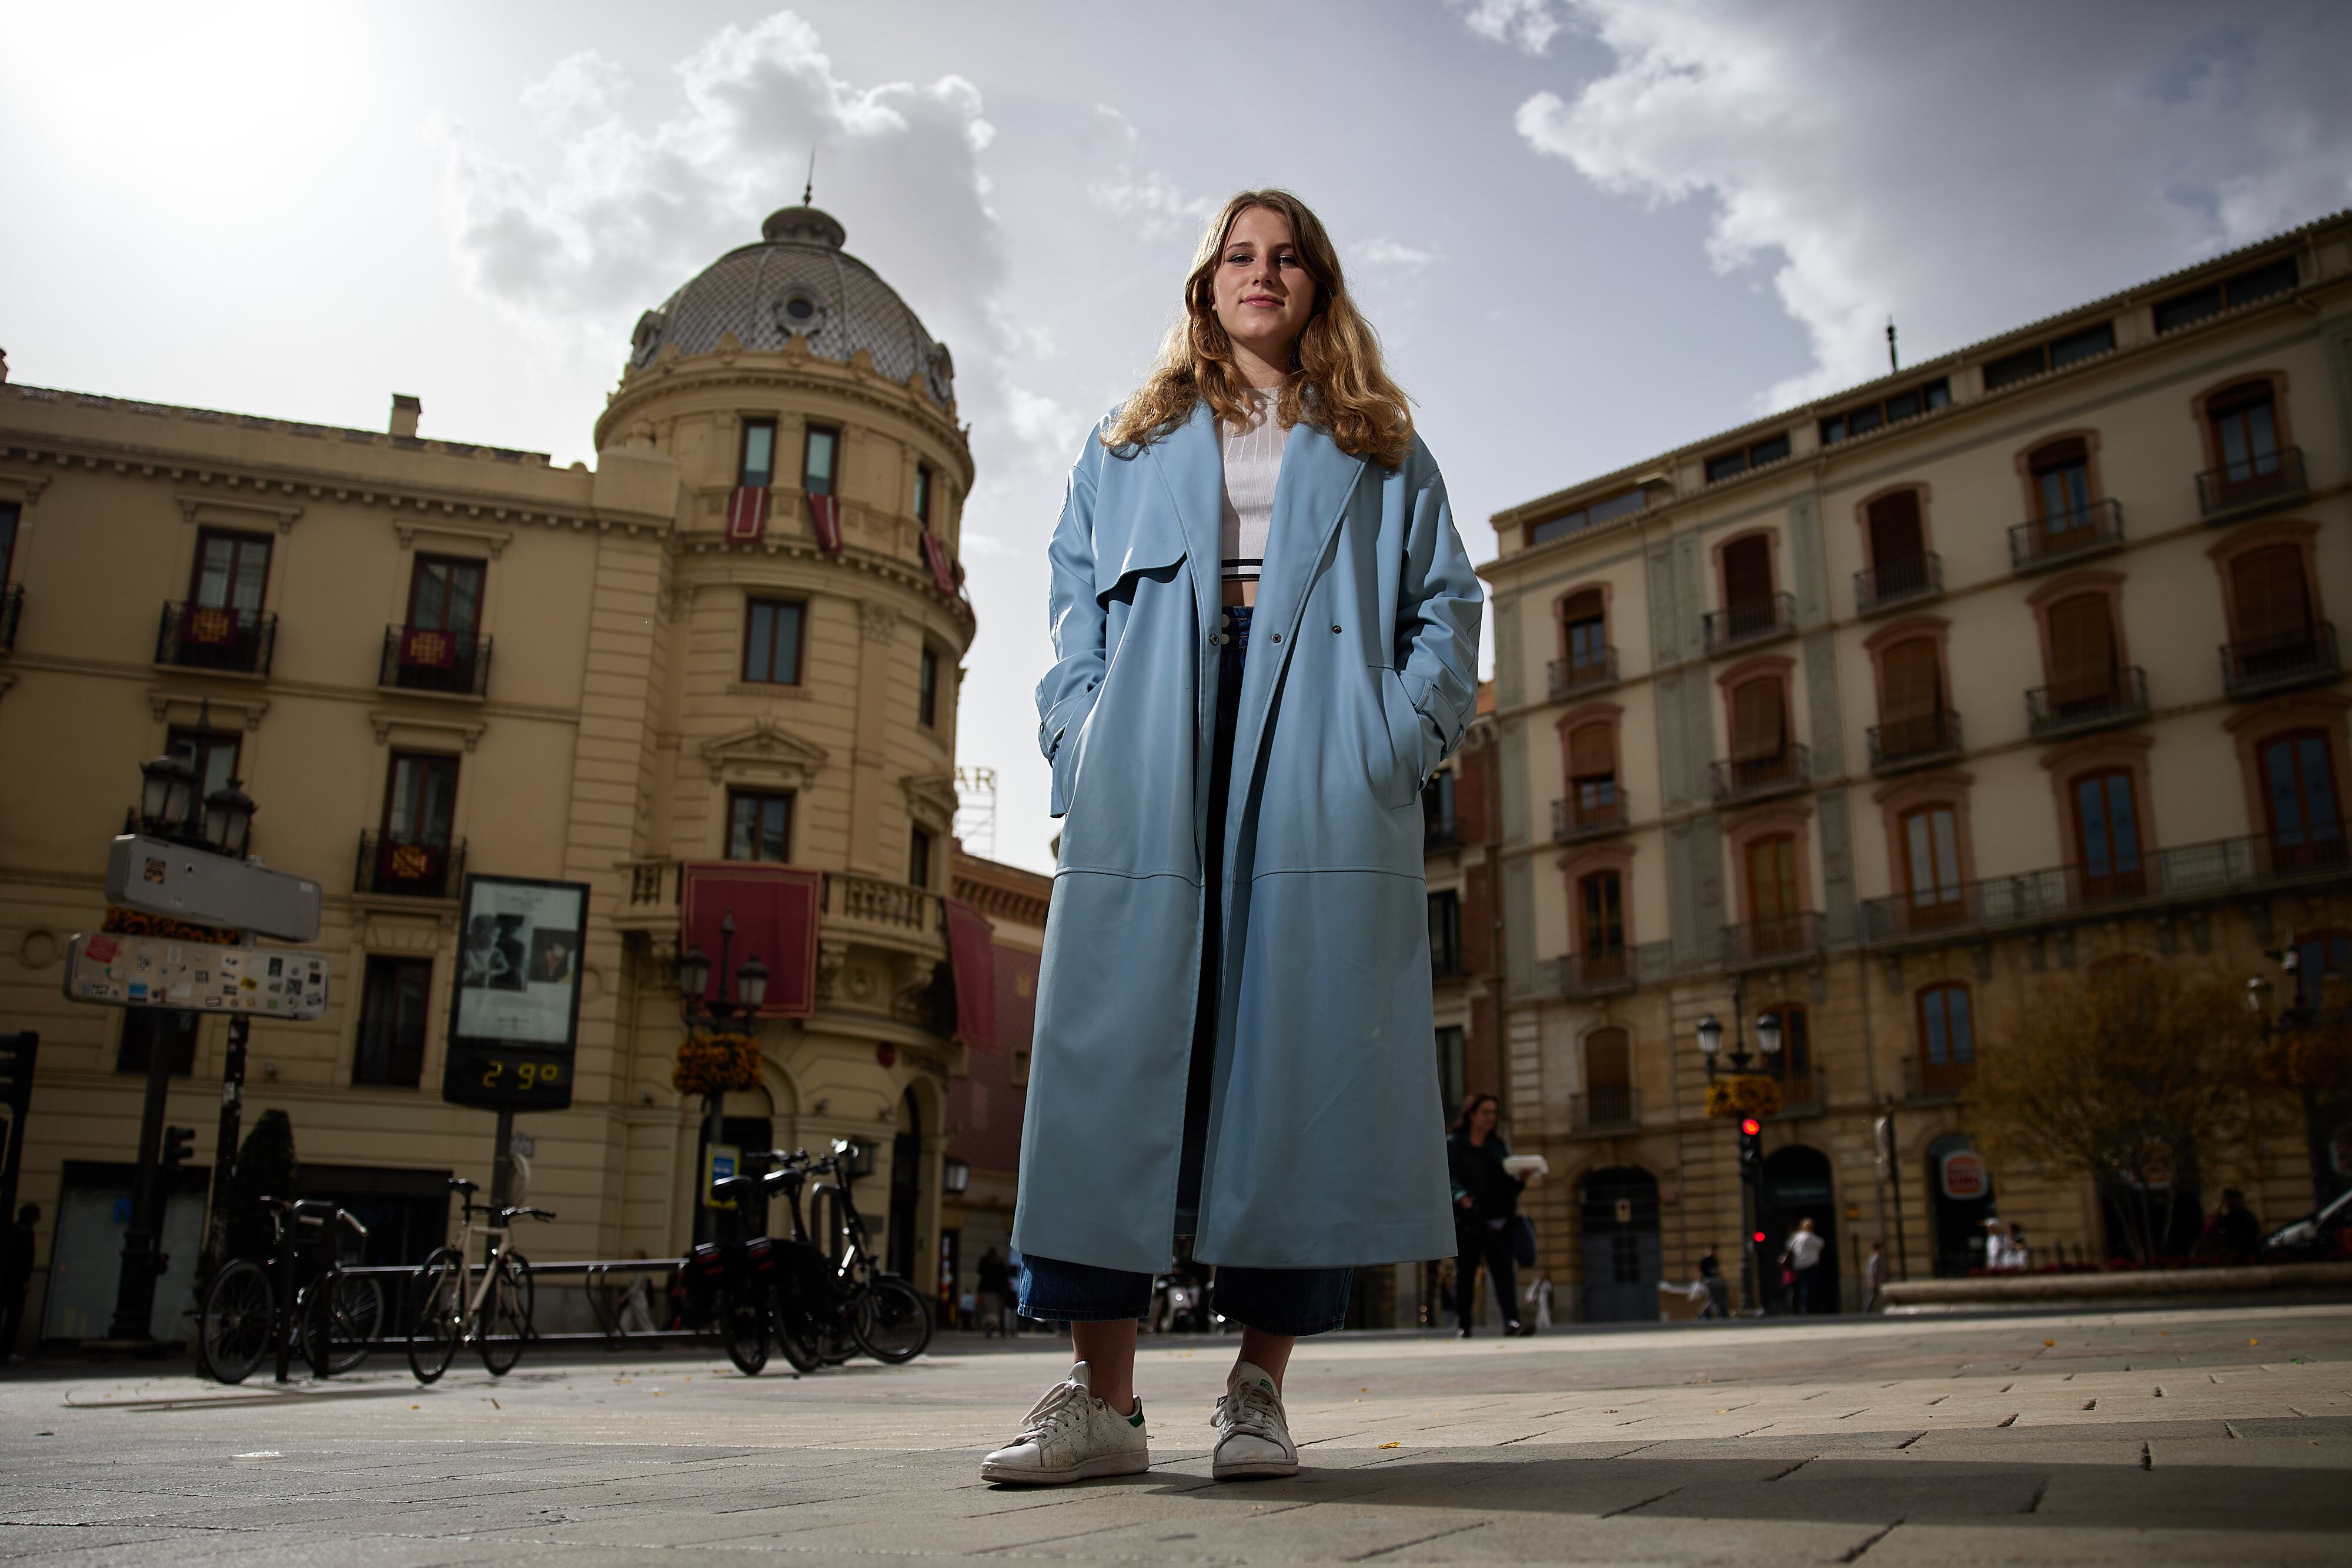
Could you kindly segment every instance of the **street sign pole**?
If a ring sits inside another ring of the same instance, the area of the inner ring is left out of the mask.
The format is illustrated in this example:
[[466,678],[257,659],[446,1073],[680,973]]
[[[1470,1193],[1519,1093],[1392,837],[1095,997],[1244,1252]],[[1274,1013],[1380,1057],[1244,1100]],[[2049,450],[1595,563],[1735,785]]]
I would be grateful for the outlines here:
[[199,1289],[210,1279],[225,1250],[235,1166],[241,1133],[241,1106],[251,1019],[241,1015],[231,1018],[227,1027],[227,1040],[205,1243],[198,1270]]
[[191,1015],[174,1011],[167,1013],[169,1026],[149,1032],[150,1051],[130,1218],[126,1228],[118,1283],[117,1301],[109,1337],[117,1342],[151,1341],[163,1198],[159,1163],[174,1039],[194,1026]]
[[509,1202],[515,1112],[511,1105],[499,1105],[496,1111],[495,1152],[491,1176],[489,1201],[493,1209],[503,1207]]

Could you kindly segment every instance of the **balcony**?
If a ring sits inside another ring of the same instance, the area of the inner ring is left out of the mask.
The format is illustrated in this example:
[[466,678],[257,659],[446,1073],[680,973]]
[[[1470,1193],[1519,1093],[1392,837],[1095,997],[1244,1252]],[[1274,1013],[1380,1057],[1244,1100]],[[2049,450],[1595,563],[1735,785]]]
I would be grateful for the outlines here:
[[2343,821],[2333,821],[2289,831],[2174,847],[2094,871],[2077,866],[2059,866],[1864,902],[1862,906],[1862,939],[1866,946],[1926,946],[2002,932],[2158,911],[2170,906],[2230,898],[2305,883],[2352,879],[2352,841]]
[[181,601],[167,601],[163,607],[155,654],[156,664],[245,674],[268,675],[274,653],[275,614]]
[[459,635],[444,630],[394,625],[386,630],[380,667],[379,685],[388,688],[474,697],[485,695],[491,652],[491,640]]
[[25,599],[25,589],[21,583],[0,591],[0,654],[13,652]]
[[2028,520],[2009,529],[2009,542],[2014,572],[2029,574],[2121,549],[2125,540],[2119,503],[2110,498],[2050,517]]
[[1453,851],[1463,847],[1465,841],[1458,820],[1450,814],[1442,817],[1424,814],[1423,849],[1425,853]]
[[1890,559],[1874,568],[1855,572],[1853,579],[1857,614],[1866,618],[1903,606],[1923,602],[1940,597],[1943,592],[1940,557],[1931,552],[1917,556]]
[[2318,622],[2286,634],[2225,644],[2220,650],[2225,692],[2233,700],[2248,700],[2336,679],[2342,672],[2336,633],[2331,622]]
[[[936,894],[912,884],[846,872],[826,872],[818,913],[827,934],[905,952],[945,956],[946,924],[945,902]],[[620,862],[630,877],[628,903],[613,916],[621,929],[676,934],[683,897],[685,862],[666,857]]]
[[1818,1116],[1823,1113],[1827,1103],[1825,1071],[1819,1063],[1811,1063],[1802,1074],[1784,1077],[1770,1073],[1780,1093],[1780,1108],[1767,1120],[1784,1120]]
[[1609,801],[1586,804],[1571,799],[1552,801],[1552,837],[1554,842],[1572,843],[1624,833],[1629,822],[1623,796],[1613,792]]
[[1713,797],[1717,805],[1743,803],[1802,790],[1810,776],[1809,748],[1790,742],[1776,756],[1742,760],[1716,761],[1713,765]]
[[1548,686],[1550,700],[1557,702],[1602,690],[1617,685],[1619,678],[1617,649],[1612,646],[1601,650],[1600,656],[1575,660],[1552,660],[1547,666]]
[[1915,1054],[1903,1059],[1903,1099],[1907,1105],[1922,1107],[1957,1103],[1973,1075],[1973,1061],[1936,1063]]
[[1819,915],[1809,911],[1722,927],[1723,963],[1726,968],[1735,970],[1776,967],[1801,962],[1820,951]]
[[2200,514],[2209,525],[2227,524],[2296,501],[2309,492],[2303,453],[2299,447],[2287,447],[2251,456],[2197,476]]
[[404,843],[374,831],[362,832],[352,889],[358,894],[455,900],[462,884],[466,850],[463,839],[447,845]]
[[2059,687],[2032,688],[2026,693],[2030,731],[2033,738],[2051,741],[2138,722],[2147,717],[2148,703],[2145,673],[2139,666],[2127,666],[2115,672],[2115,678],[2102,690],[2059,695]]
[[1632,990],[1638,984],[1636,949],[1621,946],[1570,955],[1555,961],[1558,967],[1559,994],[1568,999],[1587,999]]
[[1785,591],[1733,604],[1704,615],[1703,627],[1706,653],[1712,655],[1790,636],[1795,632],[1793,595]]
[[1939,712],[1869,727],[1867,734],[1870,765],[1874,775],[1889,776],[1958,758],[1964,751],[1961,720],[1956,713]]
[[1603,1136],[1635,1132],[1640,1124],[1638,1092],[1630,1085],[1601,1086],[1570,1096],[1571,1135],[1584,1137]]

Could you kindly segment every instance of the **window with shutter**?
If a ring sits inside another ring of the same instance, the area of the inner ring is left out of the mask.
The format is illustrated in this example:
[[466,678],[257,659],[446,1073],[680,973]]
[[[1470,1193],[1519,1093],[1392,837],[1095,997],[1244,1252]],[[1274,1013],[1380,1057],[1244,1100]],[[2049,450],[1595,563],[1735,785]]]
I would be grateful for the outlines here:
[[1722,561],[1726,609],[1735,612],[1733,630],[1747,630],[1736,612],[1770,603],[1774,588],[1769,538],[1763,535],[1753,535],[1732,542],[1723,549]]
[[2063,717],[2068,711],[2101,707],[2112,700],[2116,691],[2117,664],[2110,599],[2103,593],[2089,593],[2062,601],[2049,611],[2051,661],[2050,681],[2052,705]]
[[1563,600],[1560,610],[1563,648],[1570,681],[1576,684],[1603,677],[1607,672],[1607,647],[1604,597],[1599,590],[1583,590]]
[[1881,739],[1883,755],[1893,758],[1933,749],[1942,742],[1943,703],[1939,653],[1934,639],[1923,637],[1899,643],[1886,649],[1881,659],[1883,702]]
[[1763,676],[1739,684],[1731,693],[1732,760],[1739,766],[1741,784],[1767,780],[1786,756],[1787,731],[1782,685],[1778,676]]
[[1580,913],[1582,967],[1583,982],[1622,978],[1626,963],[1621,875],[1613,870],[1587,874],[1579,883]]
[[1575,727],[1569,737],[1569,761],[1575,813],[1580,823],[1605,821],[1616,816],[1618,798],[1616,783],[1613,737],[1610,725],[1596,721]]
[[1629,1035],[1622,1029],[1602,1029],[1586,1037],[1584,1048],[1585,1084],[1590,1122],[1605,1124],[1633,1120]]
[[1784,951],[1800,946],[1801,938],[1801,915],[1796,862],[1796,841],[1793,835],[1780,834],[1757,839],[1747,847],[1745,857],[1751,925],[1750,948],[1755,952]]
[[2256,549],[2238,557],[2230,566],[2240,670],[2248,675],[2267,673],[2266,666],[2297,664],[2307,655],[2312,637],[2312,619],[2302,545],[2283,542]]
[[1906,489],[1876,499],[1868,507],[1868,527],[1873,562],[1882,574],[1896,563],[1915,560],[1926,553],[1917,491]]

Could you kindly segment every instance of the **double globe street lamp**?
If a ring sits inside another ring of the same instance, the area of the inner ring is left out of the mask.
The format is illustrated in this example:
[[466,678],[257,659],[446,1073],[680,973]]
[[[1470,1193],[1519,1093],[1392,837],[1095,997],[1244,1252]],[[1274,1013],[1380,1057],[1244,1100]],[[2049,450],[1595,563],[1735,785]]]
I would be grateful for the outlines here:
[[[712,978],[712,962],[698,946],[679,956],[677,966],[683,1018],[690,1028],[707,1026],[730,1033],[729,1025],[755,1017],[764,1001],[770,976],[767,967],[754,956],[728,974],[736,926],[730,910],[720,924],[722,949],[718,967],[721,979],[721,995],[708,996]],[[699,1239],[709,1240],[717,1218],[710,1201],[707,1152],[719,1142],[725,1086],[711,1088],[706,1094],[702,1149],[698,1175],[697,1232]]]
[[[1738,1110],[1739,1176],[1741,1184],[1741,1289],[1743,1311],[1758,1310],[1759,1249],[1764,1238],[1758,1227],[1761,1120],[1752,1108],[1742,1106]],[[1717,1080],[1719,1059],[1727,1062],[1727,1075],[1735,1079],[1749,1077],[1778,1063],[1782,1044],[1782,1024],[1779,1016],[1768,1010],[1753,1020],[1762,1061],[1757,1063],[1747,1049],[1737,1021],[1742,1009],[1736,999],[1732,1050],[1724,1053],[1724,1025],[1712,1012],[1705,1016],[1696,1028],[1696,1042],[1705,1062],[1710,1085]]]

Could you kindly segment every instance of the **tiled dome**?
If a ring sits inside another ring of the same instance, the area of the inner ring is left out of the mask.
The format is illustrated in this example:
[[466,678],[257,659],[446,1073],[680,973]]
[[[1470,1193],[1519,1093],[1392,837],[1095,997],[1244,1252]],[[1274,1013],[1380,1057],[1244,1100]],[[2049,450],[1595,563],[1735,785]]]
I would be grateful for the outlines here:
[[791,337],[803,337],[814,356],[844,362],[863,348],[880,374],[902,382],[919,371],[929,394],[944,408],[952,402],[952,361],[946,346],[932,340],[913,311],[872,269],[842,249],[845,231],[831,214],[806,205],[779,209],[762,225],[762,241],[728,253],[639,320],[632,339],[631,363],[640,369],[650,366],[667,344],[689,356],[712,352],[730,330],[745,350],[782,350]]

